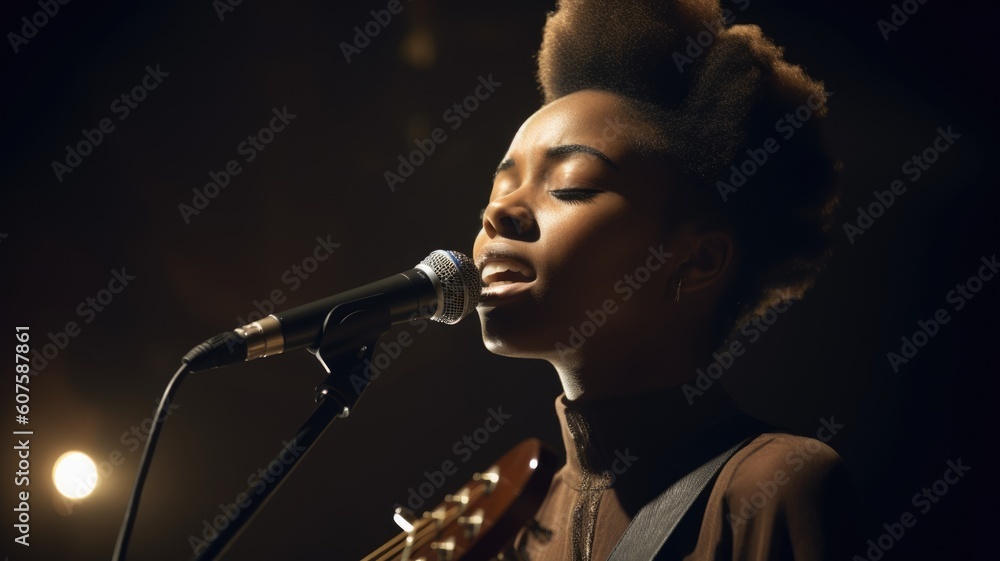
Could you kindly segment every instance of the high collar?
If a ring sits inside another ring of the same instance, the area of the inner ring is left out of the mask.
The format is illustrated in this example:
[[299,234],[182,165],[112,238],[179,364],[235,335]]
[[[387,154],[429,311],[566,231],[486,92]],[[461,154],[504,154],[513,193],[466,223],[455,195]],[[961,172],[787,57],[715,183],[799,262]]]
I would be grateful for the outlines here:
[[662,480],[666,472],[684,469],[686,462],[676,462],[677,453],[699,440],[700,436],[717,428],[740,416],[737,407],[721,388],[714,388],[690,402],[680,387],[670,389],[583,403],[566,400],[564,393],[556,399],[556,412],[560,422],[567,460],[562,472],[567,484],[579,490],[580,485],[610,487],[625,479],[645,487],[648,479]]

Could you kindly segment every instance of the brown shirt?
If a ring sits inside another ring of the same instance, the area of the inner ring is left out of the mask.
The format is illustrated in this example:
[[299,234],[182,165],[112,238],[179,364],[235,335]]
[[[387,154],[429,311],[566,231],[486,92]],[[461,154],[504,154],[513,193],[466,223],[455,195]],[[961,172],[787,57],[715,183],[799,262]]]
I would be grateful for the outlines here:
[[678,389],[587,404],[568,403],[562,395],[556,401],[568,462],[556,475],[536,517],[537,527],[522,530],[514,544],[529,561],[605,561],[639,509],[672,483],[749,434],[759,434],[730,459],[671,536],[659,557],[689,561],[726,560],[742,561],[850,559],[846,550],[856,545],[843,530],[851,498],[849,480],[840,457],[831,447],[815,439],[770,432],[761,424],[739,413],[722,391],[707,392],[690,404]]

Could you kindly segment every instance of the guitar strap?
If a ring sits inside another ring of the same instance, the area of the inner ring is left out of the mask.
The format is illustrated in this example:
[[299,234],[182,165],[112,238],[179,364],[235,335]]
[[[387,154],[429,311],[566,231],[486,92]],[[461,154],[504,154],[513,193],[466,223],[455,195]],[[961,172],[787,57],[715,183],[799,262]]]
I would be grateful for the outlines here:
[[709,483],[733,455],[757,435],[755,434],[744,439],[678,480],[641,509],[633,519],[609,557],[607,561],[653,561],[684,515]]

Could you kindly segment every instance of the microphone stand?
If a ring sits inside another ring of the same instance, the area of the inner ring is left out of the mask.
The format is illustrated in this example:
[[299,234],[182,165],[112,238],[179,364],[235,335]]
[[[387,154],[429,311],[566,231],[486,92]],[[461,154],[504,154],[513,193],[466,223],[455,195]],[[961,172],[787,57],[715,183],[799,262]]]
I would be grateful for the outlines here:
[[[365,361],[371,361],[377,339],[391,327],[390,307],[383,293],[340,304],[331,309],[325,321],[319,346],[309,348],[329,376],[315,388],[317,407],[295,435],[277,454],[274,461],[287,466],[282,472],[273,477],[274,481],[259,490],[259,483],[244,491],[252,502],[223,528],[194,559],[198,561],[211,561],[223,554],[245,526],[307,453],[309,448],[332,423],[334,419],[348,415],[370,382],[370,378],[363,373]],[[287,453],[302,449],[301,453]]]

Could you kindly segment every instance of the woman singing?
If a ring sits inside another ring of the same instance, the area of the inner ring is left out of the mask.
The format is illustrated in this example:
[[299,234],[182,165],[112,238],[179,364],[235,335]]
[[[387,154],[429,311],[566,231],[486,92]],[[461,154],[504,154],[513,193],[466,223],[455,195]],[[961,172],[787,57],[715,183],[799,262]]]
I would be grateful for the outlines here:
[[729,364],[745,351],[730,335],[748,321],[802,298],[829,252],[828,220],[836,199],[835,163],[822,146],[818,126],[826,112],[827,93],[753,25],[735,25],[717,1],[624,2],[563,0],[547,22],[538,62],[545,105],[523,123],[499,164],[473,253],[487,286],[479,310],[484,343],[491,352],[510,357],[544,359],[554,366],[564,391],[555,402],[567,455],[533,524],[518,535],[516,548],[530,560],[606,560],[639,510],[671,484],[734,444],[744,442],[699,496],[657,558],[699,560],[850,559],[841,552],[847,498],[846,471],[836,451],[819,440],[776,432],[740,413],[718,384],[704,391],[693,384],[698,370],[715,361]]

